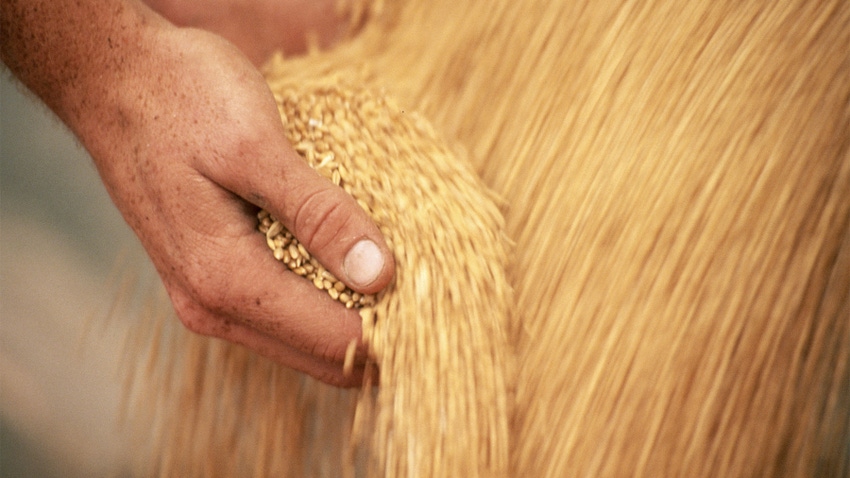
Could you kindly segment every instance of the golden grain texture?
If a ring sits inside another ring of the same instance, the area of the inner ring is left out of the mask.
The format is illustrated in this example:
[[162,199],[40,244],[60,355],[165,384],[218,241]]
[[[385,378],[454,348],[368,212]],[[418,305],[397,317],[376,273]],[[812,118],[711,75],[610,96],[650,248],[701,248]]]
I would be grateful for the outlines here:
[[[388,1],[369,18],[360,36],[329,53],[271,63],[265,72],[271,80],[309,78],[317,73],[362,66],[388,86],[401,104],[414,106],[444,137],[462,144],[483,181],[507,199],[506,229],[516,243],[508,278],[515,290],[506,351],[516,356],[518,371],[510,382],[510,475],[515,476],[846,477],[850,470],[850,129],[850,3],[843,0],[750,0],[488,1]],[[240,433],[227,421],[237,447],[278,448],[277,424],[331,431],[318,440],[287,435],[304,457],[340,448],[334,437],[348,436],[344,399],[334,402],[332,391],[299,384],[301,405],[270,407],[252,417],[270,422],[262,434]],[[394,458],[408,453],[407,443],[384,434],[366,445]],[[289,448],[280,446],[276,453],[255,456],[252,471],[261,477]],[[203,412],[229,418],[241,404],[223,401]],[[427,405],[435,393],[423,387],[417,401]],[[177,444],[205,437],[187,429]],[[256,391],[277,392],[246,377]],[[174,381],[188,384],[196,375]]]
[[508,232],[516,241],[516,267],[509,278],[516,291],[517,319],[525,328],[516,338],[519,369],[513,423],[512,471],[515,476],[672,476],[705,477],[850,476],[850,126],[850,1],[707,1],[625,0],[612,2],[426,2],[403,5],[394,21],[400,27],[371,41],[385,48],[374,66],[389,80],[411,86],[409,98],[450,137],[457,137],[468,148],[484,180],[509,200]]
[[[389,2],[358,39],[321,58],[304,59],[303,64],[338,64],[361,58],[397,92],[400,102],[415,105],[445,136],[462,142],[483,180],[508,200],[507,231],[517,244],[509,278],[517,296],[510,340],[516,345],[518,368],[511,432],[513,476],[847,476],[850,472],[850,252],[850,3],[843,0],[769,2],[764,0],[670,0],[433,2]],[[277,74],[295,74],[303,62],[295,61]]]

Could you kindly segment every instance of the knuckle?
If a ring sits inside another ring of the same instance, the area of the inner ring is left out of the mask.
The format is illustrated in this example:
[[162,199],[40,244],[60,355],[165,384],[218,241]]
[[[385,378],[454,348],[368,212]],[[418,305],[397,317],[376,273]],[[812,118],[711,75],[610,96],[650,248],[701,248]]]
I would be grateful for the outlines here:
[[210,250],[202,257],[197,257],[187,262],[184,272],[183,281],[183,289],[188,300],[196,304],[200,309],[219,314],[225,312],[232,299],[237,285],[232,279],[232,271],[234,266],[228,259],[226,254],[215,253]]
[[319,251],[333,243],[336,239],[348,226],[353,216],[338,192],[331,189],[321,189],[310,194],[307,198],[299,207],[294,218],[295,234],[308,250]]
[[188,285],[189,295],[199,309],[215,313],[222,313],[227,303],[226,282],[212,279],[208,279],[201,282],[193,281]]
[[214,320],[209,313],[204,310],[202,306],[196,302],[186,294],[181,294],[172,298],[172,302],[176,315],[184,327],[191,332],[206,336],[213,335],[215,328]]
[[184,326],[190,331],[201,335],[214,336],[222,336],[222,328],[225,323],[223,318],[229,316],[234,292],[234,286],[228,274],[218,273],[207,264],[199,262],[193,266],[184,268],[185,274],[179,285],[172,286],[169,293],[176,315]]

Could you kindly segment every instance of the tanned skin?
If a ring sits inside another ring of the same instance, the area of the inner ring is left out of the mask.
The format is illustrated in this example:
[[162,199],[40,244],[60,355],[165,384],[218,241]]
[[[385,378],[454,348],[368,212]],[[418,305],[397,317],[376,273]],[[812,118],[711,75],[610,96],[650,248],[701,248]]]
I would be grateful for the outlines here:
[[[335,386],[356,386],[362,378],[366,350],[359,348],[353,375],[342,374],[346,347],[361,336],[360,318],[275,262],[257,229],[254,214],[261,206],[276,215],[333,274],[361,293],[375,293],[387,285],[395,272],[392,257],[378,229],[349,196],[309,168],[286,141],[274,100],[255,64],[278,43],[293,50],[303,47],[303,41],[271,38],[266,28],[255,42],[246,28],[222,26],[227,15],[192,16],[184,9],[196,2],[154,2],[153,7],[177,20],[170,21],[148,5],[132,0],[2,0],[2,59],[7,68],[68,126],[89,152],[114,203],[140,239],[162,279],[181,322],[192,331],[237,343]],[[375,253],[367,263],[345,262],[346,252],[363,239],[371,242]],[[338,32],[330,21],[325,31],[330,36]],[[234,42],[211,32],[219,29]]]

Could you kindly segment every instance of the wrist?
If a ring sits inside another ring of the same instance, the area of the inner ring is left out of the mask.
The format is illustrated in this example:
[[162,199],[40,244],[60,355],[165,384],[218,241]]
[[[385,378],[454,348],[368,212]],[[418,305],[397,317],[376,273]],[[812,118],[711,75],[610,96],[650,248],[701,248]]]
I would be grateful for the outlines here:
[[73,81],[68,83],[62,90],[62,96],[55,111],[82,140],[88,146],[90,136],[105,132],[112,126],[125,129],[132,124],[133,116],[131,112],[139,107],[138,97],[155,83],[160,70],[166,68],[162,49],[169,32],[175,28],[142,5],[134,5],[134,9],[126,9],[115,16],[107,27],[97,30],[91,52],[82,62]]
[[105,0],[82,2],[63,0],[10,0],[2,2],[2,27],[4,40],[0,46],[3,61],[14,75],[35,94],[75,132],[96,113],[101,104],[108,101],[113,93],[120,88],[123,79],[131,75],[150,48],[157,31],[168,28],[168,24],[142,4],[132,0]]

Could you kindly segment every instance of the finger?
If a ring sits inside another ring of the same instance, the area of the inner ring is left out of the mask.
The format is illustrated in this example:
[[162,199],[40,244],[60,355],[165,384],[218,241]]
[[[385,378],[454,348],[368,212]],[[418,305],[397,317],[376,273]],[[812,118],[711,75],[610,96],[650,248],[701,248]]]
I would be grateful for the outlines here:
[[[236,285],[228,291],[228,304],[241,302],[246,305],[225,310],[229,316],[237,316],[244,324],[261,333],[286,343],[299,350],[323,361],[343,364],[352,341],[356,346],[354,358],[356,363],[366,362],[367,350],[362,341],[362,320],[356,309],[348,309],[306,280],[287,270],[266,251],[255,274],[244,269],[233,272],[231,279]],[[262,249],[266,246],[262,241],[254,242],[256,249]],[[240,258],[246,262],[254,253],[249,253]],[[239,254],[233,258],[240,259]]]
[[[222,339],[242,345],[255,352],[290,368],[306,373],[319,380],[332,385],[343,387],[359,386],[367,362],[365,349],[359,338],[359,326],[349,318],[333,318],[329,315],[305,320],[292,316],[272,321],[265,321],[266,313],[256,314],[244,323],[245,314],[233,318],[230,307],[207,307],[181,291],[169,291],[176,311],[182,323],[192,332]],[[289,324],[314,324],[310,327],[290,327]],[[349,354],[351,345],[354,344],[353,354]],[[238,300],[224,299],[231,303]]]
[[352,362],[348,369],[346,362],[330,362],[319,360],[314,356],[281,344],[277,339],[258,332],[244,325],[232,323],[224,319],[220,321],[221,326],[211,330],[208,335],[242,345],[276,362],[309,375],[316,379],[333,386],[342,387],[356,387],[362,385],[366,367],[365,362]]
[[271,256],[260,234],[248,230],[249,236],[232,239],[225,250],[214,252],[210,246],[203,257],[195,258],[198,269],[205,272],[200,285],[174,288],[172,301],[182,322],[191,330],[197,333],[227,338],[228,327],[235,324],[247,327],[284,345],[308,355],[321,362],[344,363],[351,342],[356,344],[354,360],[358,363],[364,362],[367,354],[361,339],[362,332],[360,315],[354,310],[346,308],[308,281],[289,271]]
[[392,255],[377,227],[352,197],[300,161],[293,161],[285,174],[287,179],[286,196],[270,200],[270,205],[279,203],[282,207],[278,217],[300,242],[327,268],[351,288],[360,292],[374,293],[384,288],[392,278],[394,267]]
[[[230,161],[219,161],[214,169],[209,168],[204,172],[209,178],[248,201],[267,210],[280,220],[319,262],[352,289],[362,293],[376,293],[390,282],[394,273],[394,260],[378,228],[351,196],[309,167],[285,139],[282,126],[276,116],[264,124],[273,124],[264,132],[254,132],[258,139],[246,148],[252,151]],[[255,125],[263,124],[263,118],[258,118]]]
[[347,363],[337,363],[315,361],[314,357],[298,351],[279,346],[276,340],[258,333],[251,329],[241,326],[237,326],[225,337],[219,337],[228,341],[242,345],[276,362],[298,371],[305,373],[320,381],[333,386],[344,388],[361,387],[364,383],[364,378],[369,377],[368,383],[372,385],[379,385],[379,370],[374,362],[354,362],[349,367]]
[[206,179],[198,178],[187,183],[190,187],[189,195],[195,199],[191,213],[177,221],[182,225],[179,273],[171,274],[166,266],[163,277],[181,321],[190,329],[198,333],[226,338],[221,331],[229,324],[239,324],[277,341],[279,346],[291,347],[320,361],[342,364],[351,343],[356,343],[354,360],[359,364],[366,360],[367,351],[361,340],[361,318],[355,310],[346,308],[307,280],[287,270],[285,266],[274,258],[266,243],[265,237],[257,231],[257,219],[246,202]]

